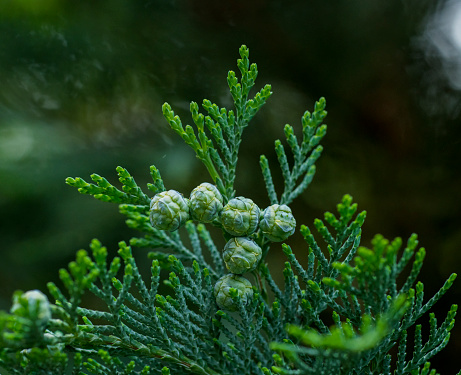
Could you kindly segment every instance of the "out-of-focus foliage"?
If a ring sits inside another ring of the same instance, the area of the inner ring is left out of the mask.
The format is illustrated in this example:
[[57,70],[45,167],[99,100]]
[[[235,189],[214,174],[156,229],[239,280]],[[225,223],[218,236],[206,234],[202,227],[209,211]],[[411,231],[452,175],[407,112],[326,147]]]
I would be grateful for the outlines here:
[[[332,3],[321,1],[163,1],[79,1],[49,0],[37,2],[30,0],[0,1],[0,211],[0,235],[2,239],[0,274],[0,307],[7,309],[13,289],[43,289],[46,281],[56,279],[56,270],[72,259],[76,249],[87,246],[88,239],[96,236],[112,250],[120,239],[128,239],[132,235],[119,219],[116,208],[77,195],[63,183],[66,176],[86,176],[93,172],[116,179],[113,165],[124,165],[142,186],[146,168],[155,160],[168,186],[189,191],[195,186],[191,177],[206,173],[192,157],[189,150],[172,137],[160,108],[165,100],[187,112],[190,98],[199,102],[204,96],[224,105],[232,102],[221,76],[230,69],[236,48],[244,43],[251,47],[253,59],[261,63],[261,82],[269,82],[278,95],[270,100],[272,106],[262,109],[241,148],[241,173],[235,183],[242,193],[262,191],[256,202],[261,208],[269,205],[255,155],[273,155],[270,140],[281,137],[282,123],[298,124],[298,116],[320,96],[328,97],[331,123],[324,156],[310,191],[292,208],[299,223],[310,223],[347,191],[368,210],[366,234],[381,232],[387,237],[407,236],[415,230],[428,250],[426,263],[434,266],[422,271],[427,293],[431,294],[461,261],[459,246],[461,241],[459,153],[459,91],[447,75],[447,64],[431,39],[439,30],[433,16],[443,14],[445,4],[457,2],[400,0],[382,1],[339,0]],[[434,359],[434,368],[453,372],[460,366],[446,358],[455,358],[448,348]],[[459,328],[454,327],[451,350],[460,352]],[[459,286],[455,285],[452,298],[460,293]],[[273,176],[276,187],[282,176]],[[278,163],[274,155],[270,165]]]

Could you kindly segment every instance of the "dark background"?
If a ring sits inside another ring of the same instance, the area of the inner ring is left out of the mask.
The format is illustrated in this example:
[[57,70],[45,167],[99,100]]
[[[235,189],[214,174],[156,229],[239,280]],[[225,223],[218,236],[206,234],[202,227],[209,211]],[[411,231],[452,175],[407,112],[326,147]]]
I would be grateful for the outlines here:
[[[46,281],[58,281],[58,270],[74,258],[75,252],[97,237],[115,254],[118,242],[136,235],[126,227],[117,207],[80,195],[63,181],[67,176],[88,178],[93,171],[117,183],[116,165],[126,167],[142,187],[149,181],[148,167],[154,163],[161,171],[166,186],[187,194],[200,183],[209,180],[203,167],[170,128],[161,113],[161,104],[167,100],[186,123],[190,123],[189,102],[207,98],[224,107],[231,104],[226,81],[227,70],[237,70],[238,47],[245,43],[250,49],[250,60],[257,63],[260,72],[255,89],[270,82],[274,94],[253,121],[244,138],[236,184],[237,194],[253,198],[262,208],[268,204],[257,160],[263,152],[277,171],[272,141],[283,136],[283,124],[292,124],[299,133],[301,116],[321,96],[327,97],[328,132],[313,184],[292,206],[298,223],[309,225],[326,210],[334,211],[343,194],[349,193],[368,214],[361,242],[366,246],[377,232],[391,239],[399,235],[405,240],[415,231],[428,252],[420,279],[424,282],[427,299],[435,293],[452,272],[457,272],[461,264],[460,128],[461,42],[453,37],[461,20],[460,3],[453,1],[396,0],[210,1],[125,1],[5,0],[0,3],[0,238],[0,308],[8,310],[13,290],[46,289]],[[454,328],[449,346],[431,361],[441,374],[455,374],[461,366],[461,323]],[[459,280],[433,310],[441,324],[451,304],[460,302],[461,284]],[[302,258],[308,248],[296,234],[291,243]],[[281,250],[274,246],[272,255],[282,262]],[[137,250],[140,263],[146,250]]]

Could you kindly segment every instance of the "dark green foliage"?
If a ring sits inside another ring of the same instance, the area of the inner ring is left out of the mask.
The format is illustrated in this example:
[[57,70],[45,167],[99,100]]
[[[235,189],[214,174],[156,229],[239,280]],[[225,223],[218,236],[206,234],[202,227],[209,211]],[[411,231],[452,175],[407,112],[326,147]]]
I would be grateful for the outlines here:
[[[315,162],[320,156],[323,148],[319,143],[326,133],[326,125],[322,125],[323,120],[327,114],[325,110],[326,101],[322,97],[315,105],[313,114],[306,110],[302,118],[302,130],[303,138],[299,146],[293,127],[287,124],[284,129],[287,142],[291,149],[294,159],[294,165],[290,170],[285,150],[280,140],[275,141],[275,149],[283,176],[285,184],[281,198],[279,201],[275,191],[267,158],[262,154],[260,158],[260,163],[268,194],[271,203],[289,204],[308,187],[314,176],[315,172]],[[302,177],[302,181],[297,185],[297,180]]]
[[[249,93],[255,82],[257,75],[257,65],[249,63],[249,49],[243,45],[240,49],[241,59],[238,60],[238,67],[242,76],[240,82],[233,71],[229,71],[227,79],[232,97],[235,104],[235,110],[227,110],[205,99],[202,104],[208,115],[200,114],[198,104],[192,101],[190,108],[193,120],[197,128],[198,138],[192,126],[188,125],[183,127],[180,118],[176,116],[168,103],[163,104],[163,113],[173,130],[180,135],[187,144],[195,151],[196,155],[204,164],[224,198],[224,204],[235,196],[234,185],[239,149],[243,131],[253,117],[265,103],[272,93],[271,86],[267,85],[257,93],[253,99],[248,99]],[[206,128],[211,134],[212,139],[216,142],[217,148],[213,145],[211,138],[205,133]]]
[[[261,259],[252,273],[253,292],[246,302],[235,288],[225,290],[235,312],[219,309],[214,293],[215,282],[227,273],[223,263],[222,256],[205,224],[189,221],[179,230],[168,232],[153,227],[149,220],[150,195],[145,194],[125,169],[117,167],[121,191],[96,173],[90,177],[95,184],[90,184],[79,178],[69,178],[65,181],[80,192],[104,201],[117,203],[129,227],[143,233],[142,237],[119,243],[118,257],[109,260],[107,249],[96,239],[90,245],[91,254],[84,250],[77,252],[76,260],[59,272],[63,287],[49,282],[48,289],[55,303],[41,302],[52,313],[52,318],[39,320],[33,309],[27,310],[27,299],[19,308],[0,314],[0,367],[10,374],[141,374],[307,374],[391,374],[434,375],[428,360],[447,345],[457,308],[454,304],[441,324],[430,313],[428,339],[423,341],[422,325],[416,324],[413,337],[409,337],[409,329],[438,301],[454,282],[456,275],[452,275],[434,296],[424,303],[424,284],[416,281],[426,252],[418,247],[416,235],[411,236],[403,252],[401,238],[389,241],[377,234],[370,249],[359,245],[366,212],[357,213],[357,206],[347,194],[337,206],[337,214],[326,212],[323,220],[314,220],[315,235],[306,224],[300,227],[308,257],[307,265],[301,264],[288,244],[281,244],[287,259],[283,272],[284,287],[275,282],[265,258],[272,245],[259,228],[248,236],[263,250]],[[168,103],[163,104],[163,113],[170,125],[194,151],[204,164],[226,203],[236,195],[234,186],[239,148],[244,128],[272,94],[268,84],[252,99],[247,98],[257,76],[257,66],[249,63],[249,50],[242,45],[238,65],[241,76],[240,82],[233,71],[229,72],[228,81],[235,108],[230,111],[204,99],[203,106],[208,115],[200,114],[197,103],[191,103],[191,114],[195,127],[184,125]],[[308,187],[315,173],[315,163],[323,150],[319,143],[326,133],[324,98],[315,103],[313,114],[306,111],[302,118],[302,141],[298,141],[292,126],[285,125],[286,141],[293,155],[291,166],[281,141],[275,141],[275,150],[284,180],[284,192],[276,193],[266,156],[259,158],[270,204],[288,205]],[[150,248],[150,275],[141,275],[131,247]],[[158,170],[153,165],[150,170],[153,182],[146,187],[154,195],[166,190]],[[99,300],[99,307],[87,308],[80,305],[85,293]],[[408,265],[411,269],[403,282],[396,282]],[[208,223],[222,229],[220,218]],[[324,316],[330,316],[334,324],[330,327]],[[412,351],[408,350],[408,340],[414,342]],[[27,294],[17,293],[15,301]],[[225,241],[230,236],[223,231]]]
[[[83,194],[89,194],[102,201],[117,203],[125,203],[138,204],[142,203],[147,205],[150,201],[149,197],[143,193],[129,173],[123,168],[120,166],[116,168],[119,178],[119,180],[122,184],[122,191],[116,188],[112,185],[104,178],[96,174],[92,174],[91,178],[96,184],[90,184],[80,178],[67,178],[65,182],[71,186],[77,187],[79,192]],[[160,176],[154,166],[151,170],[151,173],[154,180],[154,187],[159,188],[163,187]]]

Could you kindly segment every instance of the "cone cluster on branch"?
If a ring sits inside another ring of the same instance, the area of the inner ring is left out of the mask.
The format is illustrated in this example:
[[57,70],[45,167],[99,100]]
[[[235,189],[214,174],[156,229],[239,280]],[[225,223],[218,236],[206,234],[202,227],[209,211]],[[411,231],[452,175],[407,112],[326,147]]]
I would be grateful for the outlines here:
[[241,275],[254,270],[258,265],[262,256],[262,249],[251,236],[259,229],[266,238],[273,242],[280,242],[285,240],[295,232],[296,222],[290,208],[286,205],[273,204],[262,211],[251,199],[243,197],[232,198],[224,206],[224,199],[216,186],[206,182],[201,184],[192,191],[189,198],[185,198],[182,194],[174,190],[169,190],[156,194],[152,199],[150,205],[150,221],[153,227],[161,230],[174,231],[183,225],[190,219],[204,223],[214,223],[218,225],[232,237],[225,245],[223,251],[223,259],[230,274],[221,277],[215,285],[214,291],[217,303],[220,308],[234,311],[238,308],[231,297],[230,290],[236,289],[243,304],[250,300],[253,292],[250,282]]

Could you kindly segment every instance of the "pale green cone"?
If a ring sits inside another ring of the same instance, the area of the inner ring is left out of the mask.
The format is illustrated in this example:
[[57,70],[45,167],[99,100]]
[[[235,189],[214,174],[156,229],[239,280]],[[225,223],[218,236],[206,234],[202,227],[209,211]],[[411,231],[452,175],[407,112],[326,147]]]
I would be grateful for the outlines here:
[[209,183],[202,183],[191,192],[190,199],[190,210],[192,218],[200,222],[207,223],[212,222],[219,215],[223,208],[223,198],[216,186]]
[[236,236],[246,236],[252,234],[257,229],[259,220],[260,212],[259,208],[251,199],[243,197],[237,197],[230,200],[224,207],[221,213],[221,222],[224,229],[230,234]]
[[234,237],[227,242],[224,248],[223,255],[224,261],[228,270],[235,274],[242,274],[254,270],[260,261],[262,254],[262,250],[253,240],[248,237]]
[[275,204],[268,207],[263,211],[259,225],[260,228],[265,237],[274,242],[282,242],[294,233],[296,226],[296,221],[290,209],[287,205],[281,205]]
[[232,298],[229,293],[229,289],[233,288],[237,290],[243,304],[247,304],[253,296],[253,290],[250,281],[243,277],[238,275],[233,274],[229,274],[220,278],[216,283],[214,289],[214,294],[217,303],[220,308],[230,311],[236,311],[238,308],[237,304],[235,304]]
[[153,227],[161,230],[174,231],[184,224],[189,218],[189,200],[183,197],[183,195],[173,189],[156,194],[152,199],[150,205],[150,221]]
[[10,310],[12,314],[29,319],[36,322],[40,327],[45,327],[51,318],[51,311],[49,301],[45,294],[38,290],[32,290],[24,293],[16,292],[13,298],[13,304]]

